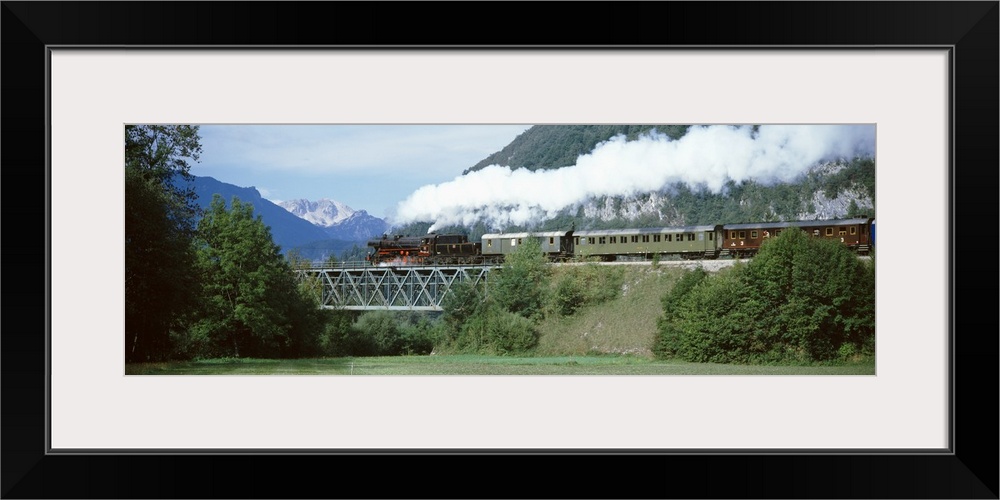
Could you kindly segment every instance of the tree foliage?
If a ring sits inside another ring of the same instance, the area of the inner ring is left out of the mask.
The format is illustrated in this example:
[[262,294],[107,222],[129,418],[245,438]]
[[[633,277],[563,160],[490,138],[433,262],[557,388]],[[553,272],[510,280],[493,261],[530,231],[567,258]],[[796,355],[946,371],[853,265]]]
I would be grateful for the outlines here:
[[560,315],[567,316],[574,314],[581,307],[603,303],[616,297],[620,293],[624,275],[624,269],[618,266],[601,266],[595,263],[564,268],[555,283],[549,299],[551,310]]
[[201,150],[198,126],[168,126],[130,125],[125,127],[124,151],[125,239],[125,359],[130,362],[163,360],[170,356],[170,330],[180,328],[183,316],[195,303],[191,292],[197,285],[194,251],[192,245],[195,221],[198,213],[194,193],[178,181],[189,177],[190,161],[197,161]]
[[452,352],[497,355],[524,354],[538,345],[539,333],[533,322],[541,317],[546,306],[546,295],[548,271],[547,262],[541,252],[539,243],[533,238],[525,238],[519,248],[509,256],[503,268],[494,271],[487,286],[476,286],[468,282],[459,282],[453,285],[441,303],[443,311],[437,342],[442,352]]
[[700,283],[708,276],[703,268],[700,267],[686,271],[668,293],[662,298],[663,314],[657,321],[658,333],[657,341],[653,348],[654,354],[661,358],[668,358],[677,354],[676,350],[680,333],[680,325],[678,311],[679,307],[694,287]]
[[712,277],[700,276],[690,273],[679,281],[672,292],[663,299],[664,313],[659,322],[659,329],[654,351],[660,357],[675,357],[698,362],[742,363],[806,363],[838,360],[849,354],[874,355],[874,264],[862,261],[840,243],[811,237],[803,231],[788,230],[769,240],[750,264],[734,266],[731,270]]
[[482,287],[478,287],[469,281],[458,281],[451,286],[448,292],[442,300],[442,308],[443,312],[441,318],[445,343],[451,343],[460,336],[464,325],[470,318],[483,312],[487,306],[486,292]]
[[526,354],[538,344],[539,333],[532,321],[518,314],[505,310],[494,303],[487,302],[487,306],[462,325],[461,333],[454,345],[461,351],[489,355],[511,355]]
[[534,237],[527,237],[520,243],[515,251],[507,255],[503,266],[490,279],[490,293],[499,307],[505,310],[532,320],[539,319],[544,311],[547,298],[549,272],[548,261],[542,252],[540,242]]
[[314,293],[296,282],[290,265],[281,254],[261,216],[253,217],[253,206],[233,197],[229,210],[220,195],[216,195],[198,226],[197,245],[198,267],[201,274],[201,306],[190,330],[190,342],[199,356],[268,357],[291,357],[311,354],[316,351],[323,320]]
[[376,355],[380,356],[421,355],[429,354],[433,348],[434,327],[429,319],[421,313],[411,312],[372,311],[362,314],[354,325],[353,350],[347,354],[355,356]]

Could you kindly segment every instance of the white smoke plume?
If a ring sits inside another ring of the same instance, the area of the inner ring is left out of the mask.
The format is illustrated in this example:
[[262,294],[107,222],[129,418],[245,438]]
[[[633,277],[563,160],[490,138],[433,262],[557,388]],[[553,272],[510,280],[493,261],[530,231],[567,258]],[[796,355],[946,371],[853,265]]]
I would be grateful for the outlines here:
[[494,227],[512,224],[522,225],[555,216],[563,209],[578,205],[593,197],[630,195],[657,190],[678,182],[719,192],[728,179],[737,182],[750,179],[763,183],[788,182],[819,162],[875,153],[875,125],[762,125],[755,133],[752,126],[694,126],[680,139],[672,140],[666,135],[655,133],[627,142],[622,135],[597,145],[591,153],[579,157],[575,165],[551,170],[530,171],[493,165],[444,183],[420,187],[397,207],[395,222],[435,221],[430,230],[447,225],[470,225],[482,219]]

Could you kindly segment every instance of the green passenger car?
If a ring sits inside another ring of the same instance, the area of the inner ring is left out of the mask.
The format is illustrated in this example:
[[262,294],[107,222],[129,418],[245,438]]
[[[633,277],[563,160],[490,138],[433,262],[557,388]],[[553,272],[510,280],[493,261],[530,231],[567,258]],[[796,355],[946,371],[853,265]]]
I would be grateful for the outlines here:
[[717,258],[721,249],[722,225],[709,226],[694,226],[613,230],[578,231],[573,234],[574,253],[580,257],[598,257],[606,261],[631,258],[649,259],[656,255],[673,255],[688,259]]

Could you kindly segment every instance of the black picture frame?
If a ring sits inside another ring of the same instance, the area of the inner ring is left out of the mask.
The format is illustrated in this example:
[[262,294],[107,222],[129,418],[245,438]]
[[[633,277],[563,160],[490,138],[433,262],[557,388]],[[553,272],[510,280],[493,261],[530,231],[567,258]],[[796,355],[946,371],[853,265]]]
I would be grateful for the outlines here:
[[[992,250],[998,203],[998,2],[751,2],[483,3],[163,2],[4,2],[2,7],[3,131],[2,162],[7,183],[3,220],[9,237],[2,250],[7,264],[33,273],[8,274],[2,351],[2,493],[4,498],[304,498],[308,497],[451,498],[502,497],[625,498],[998,498],[997,375],[996,257]],[[349,456],[288,454],[48,454],[46,449],[47,297],[49,239],[47,218],[47,46],[400,46],[549,46],[554,38],[559,46],[624,47],[635,46],[846,47],[952,47],[952,203],[950,303],[952,314],[952,451],[944,454],[703,454],[363,453]]]

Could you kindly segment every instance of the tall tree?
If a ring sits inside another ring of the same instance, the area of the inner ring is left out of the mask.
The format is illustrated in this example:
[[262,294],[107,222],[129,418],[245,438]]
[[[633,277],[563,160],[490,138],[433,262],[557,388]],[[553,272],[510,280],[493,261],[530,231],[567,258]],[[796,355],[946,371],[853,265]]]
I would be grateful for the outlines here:
[[526,237],[519,243],[518,248],[506,256],[504,266],[496,272],[496,277],[491,283],[490,293],[494,293],[494,300],[501,308],[529,319],[537,319],[541,317],[546,301],[549,273],[548,261],[543,253],[537,237]]
[[190,161],[198,161],[201,149],[197,126],[172,126],[130,125],[125,127],[125,176],[125,359],[130,362],[166,359],[170,352],[170,331],[193,304],[191,291],[196,285],[192,241],[197,209],[194,192],[181,181],[189,178]]
[[322,328],[322,320],[315,297],[296,283],[292,267],[281,254],[261,216],[254,216],[252,205],[233,197],[228,210],[222,197],[216,193],[208,210],[198,224],[197,253],[202,282],[201,309],[191,329],[193,343],[201,345],[198,354],[212,356],[231,356],[284,357],[310,354],[315,348],[317,335]]

